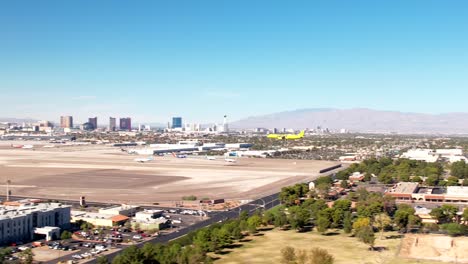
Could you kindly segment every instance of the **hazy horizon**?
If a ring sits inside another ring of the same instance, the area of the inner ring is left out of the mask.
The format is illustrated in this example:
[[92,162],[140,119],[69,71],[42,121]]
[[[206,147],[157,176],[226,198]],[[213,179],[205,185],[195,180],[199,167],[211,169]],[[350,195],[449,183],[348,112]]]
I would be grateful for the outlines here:
[[142,1],[137,3],[117,3],[113,1],[45,1],[24,3],[8,2],[0,4],[0,32],[4,41],[0,42],[0,89],[2,101],[0,117],[27,117],[57,121],[61,115],[71,115],[80,122],[96,115],[101,121],[109,116],[130,117],[137,122],[168,122],[172,116],[181,116],[188,122],[206,123],[221,122],[226,113],[232,122],[247,117],[306,108],[367,108],[379,110],[435,114],[439,113],[468,112],[465,101],[468,96],[468,30],[467,3],[458,1],[404,1],[378,2],[367,0],[349,2],[335,1],[300,1],[293,4],[271,1],[247,1],[225,2],[211,0],[202,2],[185,1],[177,2]]

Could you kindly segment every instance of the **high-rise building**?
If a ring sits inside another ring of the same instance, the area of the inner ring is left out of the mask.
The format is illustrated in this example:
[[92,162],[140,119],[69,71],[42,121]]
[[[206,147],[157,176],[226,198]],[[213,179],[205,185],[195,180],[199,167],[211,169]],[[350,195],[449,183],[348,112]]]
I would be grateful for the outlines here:
[[122,130],[126,130],[131,131],[132,128],[131,123],[131,118],[127,117],[128,118],[120,118],[120,129]]
[[88,118],[88,123],[92,125],[92,129],[97,129],[97,117],[93,117],[95,118]]
[[61,116],[60,122],[61,128],[72,128],[73,126],[73,117],[71,116]]
[[110,117],[109,120],[109,125],[108,130],[111,131],[115,131],[116,129],[116,118]]
[[172,126],[173,130],[175,128],[182,128],[182,118],[180,117],[173,117],[172,120]]
[[229,132],[229,128],[227,119],[227,115],[224,115],[223,126],[223,132]]

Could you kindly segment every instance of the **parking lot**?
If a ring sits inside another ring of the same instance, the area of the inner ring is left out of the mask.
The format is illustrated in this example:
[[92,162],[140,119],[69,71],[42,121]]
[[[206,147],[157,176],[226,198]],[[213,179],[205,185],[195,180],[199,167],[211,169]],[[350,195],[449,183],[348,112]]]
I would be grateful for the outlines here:
[[[57,242],[50,242],[48,246],[41,247],[38,253],[44,255],[48,254],[43,252],[49,252],[49,258],[44,257],[37,261],[52,263],[56,263],[59,261],[67,261],[71,260],[80,263],[97,257],[101,255],[106,255],[120,249],[147,241],[156,236],[163,236],[174,232],[178,232],[178,230],[192,225],[208,218],[207,213],[202,211],[192,210],[184,210],[173,208],[175,209],[165,209],[163,215],[166,218],[171,221],[171,225],[166,229],[153,233],[147,231],[137,230],[132,230],[128,229],[124,226],[113,228],[99,228],[86,231],[81,230],[74,232],[73,239],[59,241],[61,246],[57,247]],[[64,251],[63,247],[67,249],[73,251]]]

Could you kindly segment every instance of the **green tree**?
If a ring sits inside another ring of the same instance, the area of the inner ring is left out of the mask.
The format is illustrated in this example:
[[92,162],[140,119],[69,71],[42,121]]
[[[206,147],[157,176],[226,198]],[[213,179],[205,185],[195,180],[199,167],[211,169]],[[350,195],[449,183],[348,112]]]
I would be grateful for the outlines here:
[[462,216],[464,220],[464,221],[468,223],[468,208],[465,208],[463,212]]
[[356,230],[356,237],[361,241],[366,244],[368,244],[373,250],[375,239],[375,235],[373,230],[372,227],[368,226],[364,226]]
[[382,213],[377,215],[374,217],[374,224],[376,228],[380,231],[380,237],[382,240],[384,229],[391,225],[391,219],[386,213]]
[[397,210],[395,213],[394,217],[394,221],[395,225],[401,229],[405,228],[408,226],[410,218],[409,220],[409,218],[414,215],[415,211],[411,206],[404,204],[400,204],[402,205],[399,205]]
[[248,228],[251,233],[255,233],[256,232],[258,227],[261,225],[262,221],[261,217],[257,215],[253,215],[247,220]]
[[370,219],[368,218],[359,218],[354,222],[352,226],[353,228],[356,232],[360,229],[367,226],[370,226]]
[[438,178],[435,176],[428,176],[430,177],[426,178],[425,183],[427,186],[436,186],[438,182]]
[[336,200],[333,206],[333,211],[332,216],[333,222],[332,227],[339,227],[343,225],[343,224],[345,213],[350,211],[351,209],[351,201],[346,199]]
[[345,212],[343,223],[344,232],[348,234],[352,232],[353,223],[352,222],[352,216],[350,212]]
[[450,172],[452,176],[454,176],[458,178],[466,178],[468,175],[466,174],[467,170],[466,171],[467,164],[464,162],[466,161],[460,161],[452,163]]
[[310,219],[310,214],[308,210],[300,206],[294,206],[289,208],[289,212],[288,221],[291,226],[291,228],[295,229],[300,230],[307,224],[309,217]]
[[265,226],[269,225],[273,225],[275,220],[275,215],[276,217],[277,212],[274,212],[270,210],[268,211],[266,211],[263,215],[262,222]]
[[21,259],[21,263],[26,264],[32,264],[33,262],[33,258],[34,256],[32,250],[29,248],[19,253],[19,258]]
[[287,205],[292,205],[296,203],[299,199],[300,198],[305,196],[309,191],[308,185],[306,184],[297,184],[293,186],[283,187],[279,195],[279,198],[281,202]]
[[441,207],[435,208],[431,211],[430,215],[437,220],[440,224],[452,222],[453,219],[458,211],[458,208],[454,206],[450,205],[442,205]]
[[106,256],[99,256],[97,259],[97,264],[108,264],[110,263]]
[[453,236],[455,236],[468,235],[468,228],[467,226],[455,223],[450,223],[442,225],[442,229],[447,231],[448,235]]
[[449,178],[448,176],[447,182],[447,186],[458,186],[459,183],[458,182],[459,179],[457,177],[451,176]]
[[295,263],[296,257],[294,248],[289,246],[287,246],[281,249],[281,263],[286,264],[291,264]]
[[324,233],[327,231],[330,226],[330,222],[327,218],[320,216],[317,220],[316,225],[317,223],[317,231],[323,234]]
[[420,176],[416,176],[412,178],[412,182],[416,182],[421,183],[423,182],[423,180]]
[[0,248],[0,263],[4,263],[6,257],[10,255],[11,253],[11,248]]
[[321,183],[317,185],[316,186],[315,190],[316,190],[319,196],[320,197],[324,198],[328,198],[328,194],[330,190],[331,186],[331,184],[327,183]]
[[324,249],[318,248],[315,248],[311,249],[309,257],[309,263],[312,264],[333,264],[334,262],[334,257],[328,253],[328,251]]
[[279,211],[277,217],[276,215],[274,223],[275,227],[279,227],[281,228],[288,224],[288,220],[286,215],[283,211]]
[[66,230],[64,230],[61,234],[60,239],[61,237],[61,241],[62,240],[70,239],[72,237],[72,233]]
[[89,223],[90,222],[83,221],[80,226],[80,229],[84,231],[86,231],[90,230],[94,228],[93,224]]
[[349,185],[347,180],[341,180],[340,185],[340,187],[345,189],[349,188]]

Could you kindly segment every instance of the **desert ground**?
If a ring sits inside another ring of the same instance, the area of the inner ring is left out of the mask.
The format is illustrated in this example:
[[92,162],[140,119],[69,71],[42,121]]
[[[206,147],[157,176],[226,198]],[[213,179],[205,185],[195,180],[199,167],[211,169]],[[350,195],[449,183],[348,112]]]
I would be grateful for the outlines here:
[[[187,195],[195,195],[199,197],[234,199],[251,199],[277,191],[284,186],[308,179],[313,179],[319,176],[319,170],[330,167],[339,163],[326,161],[281,160],[265,159],[238,159],[237,163],[227,163],[221,156],[215,160],[208,160],[203,156],[190,156],[184,159],[175,158],[170,155],[161,157],[155,156],[153,161],[142,163],[135,162],[134,158],[146,158],[146,156],[131,155],[117,148],[103,145],[71,146],[57,146],[53,148],[45,148],[36,142],[22,142],[0,141],[0,188],[5,188],[6,181],[10,179],[12,195],[54,199],[63,199],[78,200],[80,196],[85,196],[88,201],[97,201],[119,203],[148,203],[176,201]],[[11,144],[35,144],[33,149],[14,149]]]
[[401,257],[423,259],[428,260],[451,261],[457,261],[457,263],[468,263],[468,237],[452,237],[441,235],[426,235],[413,234],[405,236],[403,240],[400,255]]
[[[335,264],[347,264],[351,263],[362,264],[432,264],[455,263],[468,263],[466,259],[450,257],[439,256],[439,258],[432,258],[426,257],[425,251],[415,252],[411,253],[411,256],[405,253],[400,255],[398,251],[404,252],[406,243],[405,239],[398,238],[399,233],[393,232],[386,233],[383,239],[380,239],[378,234],[376,234],[375,246],[381,250],[370,251],[368,246],[361,242],[356,238],[343,233],[339,231],[328,236],[322,235],[316,232],[303,233],[299,233],[295,231],[289,231],[271,230],[273,231],[262,232],[262,236],[254,236],[250,242],[240,243],[238,248],[228,249],[221,254],[215,255],[214,253],[212,257],[220,258],[213,263],[220,264],[238,264],[245,263],[254,264],[281,263],[281,249],[286,246],[290,246],[299,249],[308,251],[315,247],[321,248],[327,250],[335,259]],[[456,250],[460,256],[466,255],[466,247],[460,244]],[[433,245],[424,245],[425,241],[419,244],[421,249],[429,249]],[[425,236],[425,240],[435,239],[430,236]],[[468,238],[458,238],[466,242]],[[395,238],[386,239],[385,237],[393,237]]]

